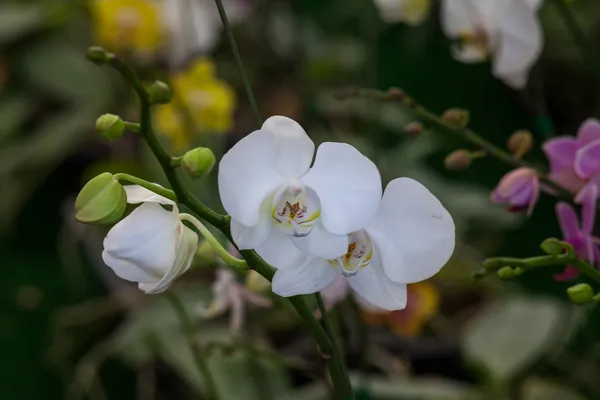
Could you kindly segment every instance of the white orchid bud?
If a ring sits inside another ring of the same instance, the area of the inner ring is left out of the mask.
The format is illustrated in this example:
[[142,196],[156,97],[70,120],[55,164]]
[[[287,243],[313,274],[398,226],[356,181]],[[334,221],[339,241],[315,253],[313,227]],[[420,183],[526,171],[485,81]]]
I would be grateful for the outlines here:
[[[173,211],[168,211],[157,202],[173,204],[167,199],[153,199],[149,202],[145,202],[111,229],[104,241],[103,260],[120,278],[137,283],[139,288],[147,294],[161,293],[167,289],[175,279],[188,270],[190,266],[198,246],[198,238],[195,232],[184,225],[179,218],[177,208],[173,205]],[[134,204],[138,199],[132,196],[129,202]]]

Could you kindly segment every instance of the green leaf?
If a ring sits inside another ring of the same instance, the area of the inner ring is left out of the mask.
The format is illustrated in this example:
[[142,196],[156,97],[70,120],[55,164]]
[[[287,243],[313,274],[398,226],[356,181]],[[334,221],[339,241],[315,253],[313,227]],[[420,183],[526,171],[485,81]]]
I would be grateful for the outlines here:
[[371,376],[367,377],[354,374],[350,376],[354,384],[355,389],[362,389],[369,394],[371,399],[378,400],[477,400],[482,398],[482,394],[470,386],[453,382],[448,380],[428,378],[419,378],[391,379],[378,376]]
[[540,379],[538,378],[530,378],[523,384],[521,392],[521,400],[584,400],[586,399],[571,389],[558,383]]
[[539,298],[515,297],[491,305],[479,312],[470,322],[464,331],[463,346],[466,357],[475,364],[483,367],[493,382],[497,385],[503,385],[518,373],[541,357],[549,348],[556,344],[564,332],[561,328],[567,314],[565,306],[551,299]]
[[14,2],[6,4],[0,5],[0,45],[4,45],[8,43],[19,39],[24,36],[34,32],[44,27],[48,16],[47,10],[42,2],[25,4],[21,3]]

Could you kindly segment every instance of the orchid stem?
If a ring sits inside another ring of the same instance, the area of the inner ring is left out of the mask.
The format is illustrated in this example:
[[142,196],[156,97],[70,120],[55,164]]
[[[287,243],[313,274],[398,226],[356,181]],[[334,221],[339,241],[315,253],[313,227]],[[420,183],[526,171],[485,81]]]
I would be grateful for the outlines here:
[[167,292],[166,297],[175,311],[180,321],[182,328],[188,337],[189,342],[193,353],[195,363],[198,370],[203,379],[207,396],[212,400],[217,400],[220,398],[214,378],[203,357],[202,351],[197,341],[198,336],[196,326],[194,322],[186,310],[184,305],[178,296],[173,292]]
[[262,126],[263,120],[259,109],[246,71],[234,36],[225,10],[221,0],[215,0],[221,20],[225,29],[232,52],[238,65],[243,82],[245,91],[256,121],[258,126]]
[[177,201],[177,197],[173,191],[156,184],[147,181],[137,177],[124,173],[118,173],[113,176],[116,181],[122,180],[138,185],[150,191],[173,201]]
[[232,268],[236,270],[248,270],[248,265],[245,260],[238,259],[230,254],[219,242],[205,225],[203,224],[196,218],[190,214],[184,213],[179,214],[179,219],[183,221],[188,221],[194,225],[194,226],[207,241],[211,246],[212,248],[223,261]]
[[[231,216],[219,214],[205,205],[187,191],[175,170],[178,164],[165,150],[152,129],[151,106],[148,93],[135,73],[122,61],[113,54],[104,51],[105,60],[109,65],[120,73],[134,88],[140,101],[140,136],[144,139],[159,162],[167,177],[177,198],[178,202],[188,207],[196,216],[200,217],[218,229],[233,243],[230,227]],[[311,310],[300,296],[287,298],[302,319],[314,339],[329,370],[334,386],[335,399],[345,400],[351,399],[353,395],[350,381],[341,361],[335,355],[333,351],[333,341],[319,323]],[[255,270],[271,282],[275,273],[275,269],[265,261],[253,250],[241,250],[240,252],[249,267]],[[247,84],[249,95],[254,98],[249,84]],[[225,14],[221,4],[220,10]],[[218,7],[221,1],[217,0]],[[229,24],[224,27],[228,30]],[[96,47],[95,51],[102,50]],[[233,37],[229,29],[228,33]]]
[[351,89],[346,91],[336,93],[336,97],[341,100],[352,98],[367,98],[380,101],[387,101],[392,102],[412,112],[425,123],[442,131],[455,135],[487,152],[491,156],[508,165],[514,167],[525,167],[534,169],[539,172],[540,180],[546,185],[557,191],[559,195],[568,199],[572,200],[574,196],[572,192],[546,177],[544,173],[537,167],[518,158],[503,150],[499,147],[484,139],[478,134],[467,128],[462,128],[454,126],[446,122],[440,117],[417,103],[403,91],[399,89],[391,89],[387,92],[373,89]]

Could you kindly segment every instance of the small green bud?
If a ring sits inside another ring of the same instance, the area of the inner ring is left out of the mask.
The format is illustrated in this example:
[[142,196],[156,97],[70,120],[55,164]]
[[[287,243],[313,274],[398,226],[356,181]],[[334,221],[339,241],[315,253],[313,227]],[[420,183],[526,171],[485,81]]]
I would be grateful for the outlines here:
[[97,119],[96,124],[96,130],[109,141],[113,141],[119,138],[124,134],[125,128],[125,123],[119,116],[112,114],[104,114]]
[[88,48],[86,55],[87,59],[91,61],[97,65],[101,65],[105,64],[111,60],[115,56],[103,48],[99,46],[92,46]]
[[455,171],[468,169],[472,163],[472,157],[471,153],[467,150],[463,149],[458,149],[447,155],[444,161],[444,165],[446,169]]
[[172,98],[172,92],[169,86],[165,82],[159,81],[154,81],[148,89],[149,99],[152,104],[167,104],[171,102]]
[[574,250],[572,246],[569,243],[561,241],[555,238],[549,238],[544,240],[540,246],[543,251],[550,255],[555,256],[559,256],[565,253],[569,254],[573,254]]
[[470,119],[470,115],[468,110],[461,109],[455,108],[447,110],[442,114],[442,120],[448,124],[454,127],[463,129],[467,127]]
[[195,178],[200,178],[210,173],[216,161],[214,154],[211,149],[203,147],[199,147],[185,153],[182,160],[183,165],[191,174]]
[[512,279],[516,276],[515,272],[511,267],[507,266],[505,266],[498,270],[497,273],[498,277],[502,280],[508,280]]
[[574,303],[579,304],[586,304],[590,303],[594,301],[594,294],[593,290],[590,285],[585,283],[581,283],[573,286],[567,289],[567,293],[569,297]]
[[120,220],[124,213],[127,205],[127,198],[126,193],[123,187],[118,181],[114,179],[112,174],[105,172],[92,179],[83,187],[78,196],[75,203],[76,219],[84,223],[97,224],[111,224]]

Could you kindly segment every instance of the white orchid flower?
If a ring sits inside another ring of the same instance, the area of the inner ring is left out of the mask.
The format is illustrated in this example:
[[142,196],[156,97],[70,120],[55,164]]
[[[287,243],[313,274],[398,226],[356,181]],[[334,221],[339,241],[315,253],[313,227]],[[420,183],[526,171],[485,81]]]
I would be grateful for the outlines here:
[[376,166],[356,149],[348,144],[325,142],[318,148],[314,165],[310,167],[314,151],[314,144],[299,124],[287,117],[275,116],[266,120],[261,129],[246,136],[224,155],[220,163],[218,177],[220,196],[225,209],[231,216],[231,233],[234,241],[240,249],[254,249],[268,262],[276,267],[285,261],[299,261],[289,257],[294,255],[304,256],[302,251],[319,257],[333,259],[346,253],[348,248],[348,234],[362,229],[375,213],[381,198],[381,179]]
[[453,39],[459,39],[460,43],[453,47],[453,56],[460,61],[470,63],[486,61],[491,56],[493,74],[513,88],[523,88],[527,83],[529,72],[541,52],[543,44],[542,32],[537,12],[541,4],[541,0],[442,0],[442,26],[447,36]]
[[398,178],[388,184],[376,215],[365,228],[348,235],[350,242],[346,254],[338,258],[331,259],[291,254],[279,264],[272,282],[273,292],[284,297],[318,292],[328,286],[339,276],[343,276],[354,291],[372,305],[391,311],[405,308],[407,296],[406,284],[422,281],[436,274],[446,263],[454,250],[455,238],[455,228],[451,216],[438,200],[423,185],[409,178]]
[[[263,308],[269,308],[272,304],[271,299],[253,291],[245,285],[238,281],[234,272],[225,268],[219,268],[216,273],[217,277],[212,287],[213,298],[208,308],[202,307],[198,312],[200,316],[207,318],[213,318],[221,315],[229,310],[230,314],[230,329],[234,332],[239,333],[243,328],[246,310],[249,305],[253,305]],[[263,279],[256,271],[248,271],[249,276],[256,274]]]
[[[114,226],[108,233],[103,243],[104,249],[102,256],[105,263],[121,278],[138,284],[139,289],[148,294],[160,293],[166,290],[174,280],[189,269],[198,246],[198,237],[196,233],[184,225],[179,218],[178,208],[174,202],[137,185],[124,186],[126,191],[128,203],[133,204],[143,203],[129,215]],[[171,212],[160,205],[166,205],[172,207]]]
[[[161,0],[163,7],[166,28],[168,32],[169,42],[168,50],[169,54],[169,61],[179,67],[193,57],[211,52],[217,44],[221,35],[222,23],[214,0]],[[223,4],[230,22],[235,23],[247,15],[251,8],[251,2],[247,0],[224,0]]]
[[430,12],[431,8],[431,0],[374,0],[376,6],[379,10],[380,15],[383,20],[387,22],[403,22],[410,25],[419,25],[426,19]]

